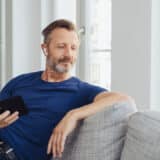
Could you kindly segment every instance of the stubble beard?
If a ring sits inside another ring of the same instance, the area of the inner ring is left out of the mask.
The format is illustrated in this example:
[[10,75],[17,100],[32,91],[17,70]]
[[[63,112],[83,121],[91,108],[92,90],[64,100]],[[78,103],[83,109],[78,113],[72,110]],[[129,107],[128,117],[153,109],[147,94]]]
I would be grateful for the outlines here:
[[[74,64],[70,62],[66,62],[68,61],[61,59],[63,60],[59,60],[55,61],[48,57],[47,58],[47,66],[52,70],[58,73],[62,73],[60,74],[66,73],[70,71]],[[69,63],[71,64],[68,64]],[[69,65],[71,66],[68,66]]]

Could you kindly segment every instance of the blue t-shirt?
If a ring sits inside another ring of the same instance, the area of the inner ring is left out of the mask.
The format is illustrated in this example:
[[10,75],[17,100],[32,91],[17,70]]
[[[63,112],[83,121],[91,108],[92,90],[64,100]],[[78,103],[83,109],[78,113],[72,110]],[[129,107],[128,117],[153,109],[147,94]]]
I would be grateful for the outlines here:
[[11,80],[3,89],[0,94],[0,100],[8,98],[12,96],[16,96],[18,95],[23,97],[25,103],[29,109],[29,113],[25,116],[21,116],[18,120],[7,127],[0,129],[0,138],[14,148],[15,152],[19,160],[47,160],[51,158],[46,154],[48,141],[51,135],[53,129],[68,111],[82,106],[91,103],[96,95],[101,92],[106,90],[106,89],[96,86],[87,83],[79,80],[78,78],[72,77],[70,79],[60,82],[51,82],[43,81],[41,78],[42,71],[35,72],[21,75]]

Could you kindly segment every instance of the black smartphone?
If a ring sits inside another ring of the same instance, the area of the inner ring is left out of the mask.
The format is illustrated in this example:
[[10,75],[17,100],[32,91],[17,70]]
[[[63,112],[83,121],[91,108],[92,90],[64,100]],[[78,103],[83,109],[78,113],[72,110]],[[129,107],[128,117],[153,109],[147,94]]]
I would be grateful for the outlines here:
[[1,100],[0,103],[0,114],[7,110],[8,110],[12,113],[16,111],[20,112],[19,113],[19,116],[26,115],[28,112],[28,110],[26,106],[22,97],[20,96],[14,96],[12,97],[11,97],[7,99]]

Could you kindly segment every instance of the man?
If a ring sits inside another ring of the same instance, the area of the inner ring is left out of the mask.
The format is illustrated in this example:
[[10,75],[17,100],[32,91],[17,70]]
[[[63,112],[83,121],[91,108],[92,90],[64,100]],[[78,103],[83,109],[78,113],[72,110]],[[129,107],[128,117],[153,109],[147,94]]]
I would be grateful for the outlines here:
[[51,154],[55,157],[61,157],[64,150],[64,145],[67,137],[73,130],[76,126],[79,120],[81,120],[100,111],[105,107],[121,101],[128,100],[133,101],[130,97],[122,94],[109,92],[103,88],[89,84],[71,76],[70,71],[73,65],[75,64],[77,57],[79,45],[79,40],[75,26],[69,21],[61,19],[53,22],[44,29],[42,33],[44,37],[44,41],[41,47],[46,57],[46,66],[45,70],[21,75],[11,80],[0,93],[0,100],[18,95],[22,96],[28,108],[29,112],[28,114],[19,118],[17,112],[10,115],[8,111],[1,115],[1,124],[0,137],[2,141],[13,148],[16,156],[19,160],[50,160]]

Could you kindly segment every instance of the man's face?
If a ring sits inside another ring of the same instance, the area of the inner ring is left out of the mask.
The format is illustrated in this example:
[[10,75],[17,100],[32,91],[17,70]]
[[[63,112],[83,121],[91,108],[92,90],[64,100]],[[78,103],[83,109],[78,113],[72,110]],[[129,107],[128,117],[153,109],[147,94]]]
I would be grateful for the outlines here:
[[69,31],[66,29],[62,28],[58,28],[54,30],[53,30],[51,34],[49,36],[49,41],[47,44],[41,45],[43,46],[41,47],[46,49],[46,61],[47,65],[50,69],[59,73],[65,73],[69,71],[71,69],[75,62],[77,57],[79,45],[79,42],[77,34],[75,31]]

